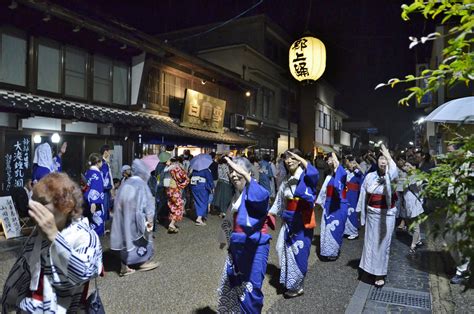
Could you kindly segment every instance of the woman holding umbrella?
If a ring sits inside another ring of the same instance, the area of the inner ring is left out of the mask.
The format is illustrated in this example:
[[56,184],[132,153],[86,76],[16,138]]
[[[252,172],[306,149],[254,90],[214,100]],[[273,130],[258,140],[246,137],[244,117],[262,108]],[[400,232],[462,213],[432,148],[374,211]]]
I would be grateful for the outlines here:
[[209,168],[212,162],[211,156],[207,154],[200,154],[193,158],[190,163],[190,167],[192,172],[190,182],[191,186],[191,190],[193,195],[197,218],[196,221],[196,225],[202,226],[206,225],[203,219],[207,218],[209,200],[209,196],[214,188],[214,184],[212,174]]

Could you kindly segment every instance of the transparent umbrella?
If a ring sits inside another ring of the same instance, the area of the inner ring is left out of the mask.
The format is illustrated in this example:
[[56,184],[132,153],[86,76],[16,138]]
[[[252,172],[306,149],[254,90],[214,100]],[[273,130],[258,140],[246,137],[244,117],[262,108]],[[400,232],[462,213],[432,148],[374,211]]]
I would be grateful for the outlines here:
[[474,96],[455,99],[447,102],[437,108],[426,117],[425,121],[437,122],[446,123],[458,123],[462,122],[471,124],[474,123]]

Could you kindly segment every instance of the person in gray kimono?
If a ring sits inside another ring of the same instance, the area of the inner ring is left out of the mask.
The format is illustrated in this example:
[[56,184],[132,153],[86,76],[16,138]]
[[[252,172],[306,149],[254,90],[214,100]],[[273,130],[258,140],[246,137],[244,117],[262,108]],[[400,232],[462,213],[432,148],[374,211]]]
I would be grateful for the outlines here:
[[154,269],[158,267],[158,263],[152,261],[154,254],[152,231],[153,227],[153,220],[155,212],[154,200],[151,192],[147,184],[149,177],[149,172],[145,163],[138,159],[134,159],[132,166],[132,176],[122,184],[117,193],[114,203],[114,218],[112,223],[111,238],[111,250],[120,251],[122,266],[120,276],[125,276],[133,273],[136,271],[146,271]]

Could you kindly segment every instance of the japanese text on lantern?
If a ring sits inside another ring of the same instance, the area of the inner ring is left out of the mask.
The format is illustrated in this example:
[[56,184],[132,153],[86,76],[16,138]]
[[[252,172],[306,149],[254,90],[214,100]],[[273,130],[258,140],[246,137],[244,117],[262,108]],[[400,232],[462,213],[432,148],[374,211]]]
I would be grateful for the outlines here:
[[307,39],[303,38],[302,39],[295,41],[292,47],[292,48],[295,52],[296,59],[295,57],[292,61],[295,69],[296,75],[299,77],[304,77],[309,76],[309,71],[307,67],[305,52],[304,50],[307,48]]

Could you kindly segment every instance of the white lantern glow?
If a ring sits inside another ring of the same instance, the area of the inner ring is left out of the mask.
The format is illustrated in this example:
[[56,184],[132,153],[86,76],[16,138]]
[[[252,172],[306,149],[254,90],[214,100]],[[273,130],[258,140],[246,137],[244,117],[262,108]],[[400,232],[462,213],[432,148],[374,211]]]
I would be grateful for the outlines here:
[[36,144],[40,144],[42,140],[41,136],[37,134],[37,136],[36,134],[33,138],[34,143]]
[[326,63],[326,52],[325,45],[317,38],[310,36],[306,36],[295,41],[291,46],[289,52],[289,65],[290,71],[294,78],[299,81],[314,81],[320,78],[325,71]]
[[54,133],[51,138],[52,143],[59,143],[60,141],[60,135],[58,133]]

